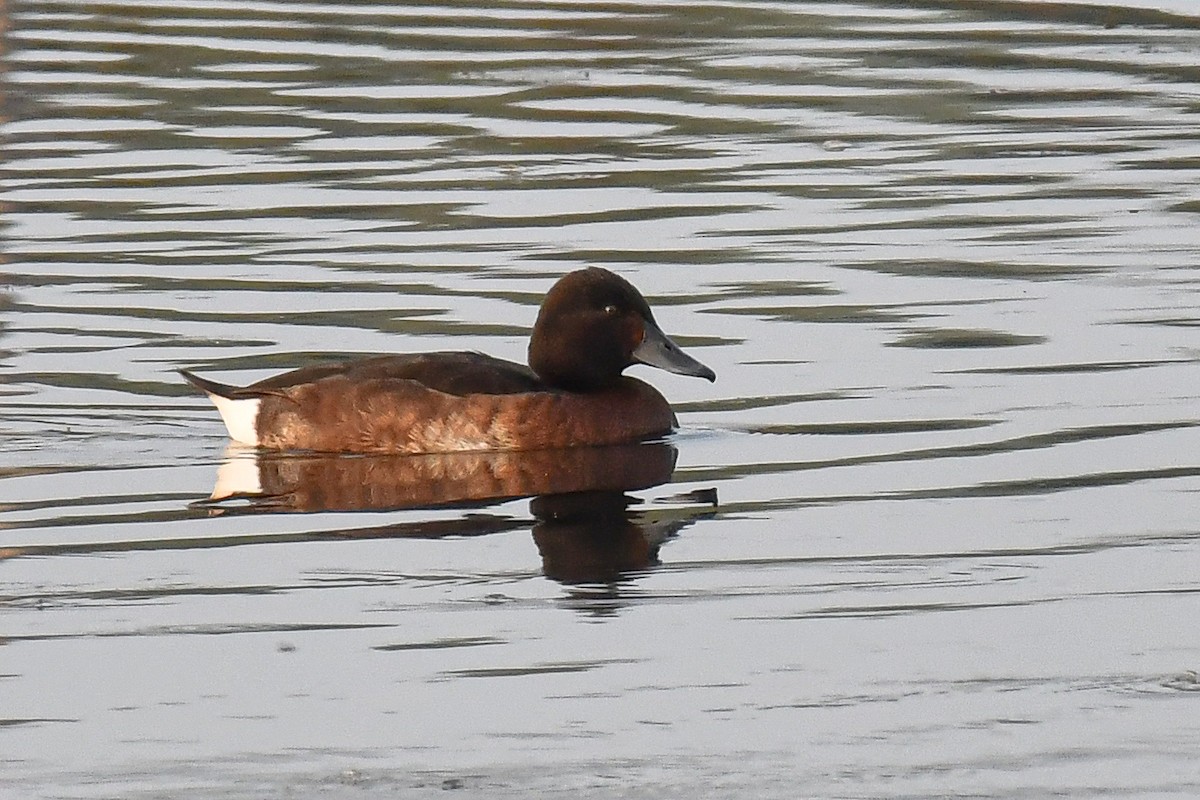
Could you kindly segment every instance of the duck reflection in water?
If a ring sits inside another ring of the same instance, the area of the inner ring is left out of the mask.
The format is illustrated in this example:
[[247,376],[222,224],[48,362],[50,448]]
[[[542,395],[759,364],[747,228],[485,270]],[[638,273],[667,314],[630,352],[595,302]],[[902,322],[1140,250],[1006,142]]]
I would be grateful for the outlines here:
[[664,485],[672,476],[678,451],[670,444],[660,442],[538,451],[487,451],[412,455],[340,455],[271,453],[234,447],[220,469],[212,497],[197,504],[211,514],[374,511],[446,508],[471,509],[457,518],[347,529],[333,533],[338,538],[472,536],[530,527],[530,520],[483,513],[482,509],[515,499],[531,496],[532,532],[547,577],[567,584],[612,583],[657,564],[660,546],[694,521],[712,515],[716,492],[710,490],[668,498],[665,506],[633,508],[639,501],[625,493]]

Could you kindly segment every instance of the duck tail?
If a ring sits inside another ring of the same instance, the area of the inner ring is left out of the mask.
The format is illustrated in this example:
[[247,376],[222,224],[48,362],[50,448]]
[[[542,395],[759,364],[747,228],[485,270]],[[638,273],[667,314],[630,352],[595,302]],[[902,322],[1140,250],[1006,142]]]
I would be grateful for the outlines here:
[[185,369],[178,369],[177,372],[192,385],[209,395],[213,395],[229,399],[233,399],[239,388],[224,384],[201,377]]
[[240,394],[239,388],[202,378],[186,370],[181,369],[177,371],[191,384],[207,394],[218,410],[232,439],[241,443],[254,446],[258,445],[257,418],[262,397]]

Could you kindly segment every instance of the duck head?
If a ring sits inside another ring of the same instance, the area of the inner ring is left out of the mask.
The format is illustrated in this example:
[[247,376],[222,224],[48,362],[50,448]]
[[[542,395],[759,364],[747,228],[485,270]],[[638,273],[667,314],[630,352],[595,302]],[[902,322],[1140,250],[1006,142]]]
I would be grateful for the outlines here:
[[528,363],[541,379],[553,387],[575,391],[602,389],[616,382],[625,368],[637,363],[658,367],[669,372],[715,380],[715,372],[680,349],[658,326],[645,299],[632,284],[608,270],[592,267],[564,275],[548,292],[540,308],[529,345]]

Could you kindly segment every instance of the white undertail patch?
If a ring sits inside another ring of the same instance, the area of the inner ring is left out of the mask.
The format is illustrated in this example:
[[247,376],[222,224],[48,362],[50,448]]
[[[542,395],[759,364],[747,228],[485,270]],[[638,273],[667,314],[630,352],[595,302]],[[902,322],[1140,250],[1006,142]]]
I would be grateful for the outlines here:
[[261,398],[232,399],[209,393],[208,396],[215,405],[225,424],[231,439],[241,443],[253,446],[257,446],[259,442],[257,427],[257,419]]

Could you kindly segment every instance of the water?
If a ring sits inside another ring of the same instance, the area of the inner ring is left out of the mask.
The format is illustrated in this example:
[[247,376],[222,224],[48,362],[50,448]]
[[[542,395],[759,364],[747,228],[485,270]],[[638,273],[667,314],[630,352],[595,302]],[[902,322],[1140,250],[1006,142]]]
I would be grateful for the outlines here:
[[[380,5],[17,1],[3,6],[3,325],[0,346],[0,794],[13,797],[522,796],[612,797],[1190,797],[1197,795],[1200,430],[1198,143],[1200,20],[1191,3],[543,3]],[[667,444],[550,465],[493,456],[351,462],[228,453],[218,416],[172,372],[181,366],[239,383],[331,357],[393,351],[476,349],[520,361],[540,296],[558,275],[589,263],[615,268],[646,292],[664,328],[719,374],[716,385],[636,368],[675,403],[683,427]],[[251,482],[288,492],[288,502],[209,500],[210,492]],[[572,500],[545,493],[596,489]]]

